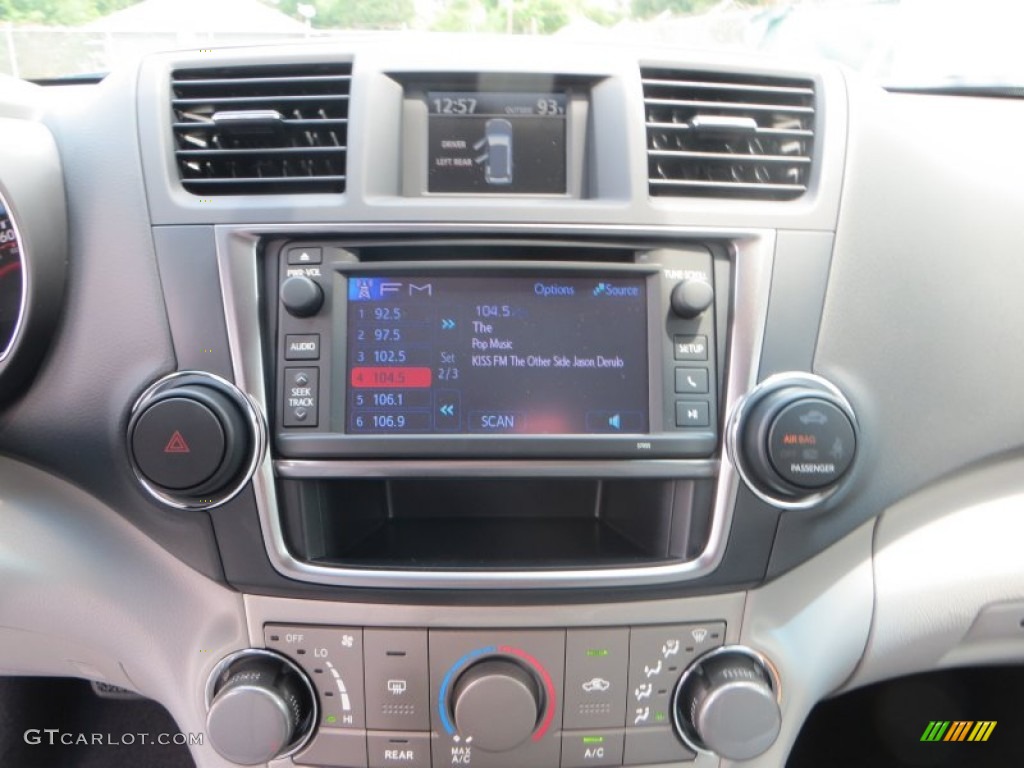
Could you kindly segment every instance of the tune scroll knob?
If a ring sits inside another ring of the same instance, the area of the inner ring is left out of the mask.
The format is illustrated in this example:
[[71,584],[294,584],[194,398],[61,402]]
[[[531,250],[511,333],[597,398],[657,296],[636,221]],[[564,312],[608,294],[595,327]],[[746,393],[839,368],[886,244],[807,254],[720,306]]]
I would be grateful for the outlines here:
[[697,278],[687,278],[676,284],[671,293],[670,301],[673,312],[680,317],[688,319],[694,318],[706,311],[713,303],[714,291],[710,283],[705,280]]
[[774,674],[766,659],[750,649],[740,646],[726,646],[706,654],[691,665],[680,680],[675,693],[673,711],[675,727],[683,741],[699,750],[709,751],[729,760],[747,760],[764,753],[775,741],[781,729],[781,716]]
[[222,757],[241,765],[256,765],[298,751],[311,737],[317,718],[317,698],[309,680],[295,664],[281,654],[259,649],[247,649],[221,660],[211,676],[207,689],[207,731],[212,746]]
[[323,304],[324,296],[322,288],[310,278],[305,276],[290,276],[282,284],[280,290],[280,299],[287,312],[296,317],[309,317],[317,313]]
[[450,705],[455,725],[459,733],[472,737],[474,747],[489,752],[503,752],[513,749],[530,737],[537,727],[544,705],[542,690],[533,674],[515,660],[492,657],[473,664],[460,675],[452,690]]

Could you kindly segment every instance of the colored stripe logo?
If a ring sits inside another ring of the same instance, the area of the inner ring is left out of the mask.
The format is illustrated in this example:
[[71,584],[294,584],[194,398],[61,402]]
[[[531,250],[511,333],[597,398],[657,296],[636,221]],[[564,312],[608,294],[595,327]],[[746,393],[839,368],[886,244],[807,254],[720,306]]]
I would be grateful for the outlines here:
[[920,738],[921,742],[936,742],[940,741],[953,742],[983,742],[988,740],[995,728],[997,721],[930,721]]

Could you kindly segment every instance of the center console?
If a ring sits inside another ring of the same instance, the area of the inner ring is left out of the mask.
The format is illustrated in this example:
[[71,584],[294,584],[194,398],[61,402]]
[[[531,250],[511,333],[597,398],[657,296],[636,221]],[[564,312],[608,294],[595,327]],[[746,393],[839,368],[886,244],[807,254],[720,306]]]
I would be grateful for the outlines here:
[[[592,51],[543,71],[477,70],[462,62],[439,74],[411,57],[394,64],[365,51],[355,64],[326,51],[321,62],[271,72],[244,57],[222,71],[196,59],[164,62],[168,104],[140,112],[140,126],[170,135],[172,153],[144,159],[150,178],[169,181],[149,190],[161,280],[196,292],[167,306],[179,368],[142,392],[128,420],[128,449],[141,486],[164,506],[208,512],[227,582],[244,596],[249,644],[213,663],[203,701],[212,746],[231,763],[340,768],[571,768],[692,764],[703,768],[764,753],[780,734],[781,676],[768,658],[740,644],[747,590],[766,581],[782,511],[826,507],[855,460],[858,423],[841,391],[810,373],[831,251],[842,142],[821,143],[817,78],[744,77],[604,61]],[[280,98],[280,118],[246,108],[253,93],[263,108]],[[832,126],[842,126],[842,99],[829,102]],[[319,99],[327,89],[329,110],[295,105]]]

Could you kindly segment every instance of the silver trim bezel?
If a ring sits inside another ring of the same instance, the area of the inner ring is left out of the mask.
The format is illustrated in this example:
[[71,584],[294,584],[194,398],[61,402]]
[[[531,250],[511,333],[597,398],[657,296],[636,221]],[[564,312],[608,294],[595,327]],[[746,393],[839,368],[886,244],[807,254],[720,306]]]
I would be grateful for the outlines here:
[[206,379],[215,383],[218,389],[225,390],[241,407],[253,438],[251,455],[245,469],[233,483],[219,493],[210,495],[208,501],[199,502],[190,500],[157,487],[146,478],[137,463],[130,444],[131,436],[130,432],[126,435],[128,458],[135,477],[148,494],[160,502],[179,510],[204,510],[219,507],[237,496],[247,485],[266,455],[269,443],[267,423],[257,401],[230,382],[219,376],[203,371],[180,371],[162,377],[143,391],[130,410],[129,421],[130,425],[137,414],[149,404],[156,395],[173,388],[184,379]]
[[673,727],[677,735],[688,748],[698,753],[717,756],[717,754],[707,748],[691,731],[688,724],[681,722],[680,715],[679,697],[685,685],[703,662],[729,653],[733,653],[745,656],[755,662],[765,673],[768,678],[770,687],[781,710],[782,702],[782,689],[778,671],[773,663],[763,654],[747,646],[737,644],[720,646],[705,653],[693,660],[680,677],[672,694],[671,710]]
[[831,382],[816,374],[801,372],[783,372],[768,377],[739,399],[734,409],[730,412],[724,434],[726,452],[730,462],[736,469],[747,488],[759,499],[773,506],[787,511],[806,510],[817,506],[835,494],[843,485],[849,471],[832,486],[795,498],[776,496],[762,489],[755,483],[743,457],[740,432],[744,420],[750,408],[769,392],[792,386],[819,388],[836,399],[837,403],[851,421],[855,434],[859,435],[858,423],[852,406],[842,392]]
[[[642,239],[712,240],[729,243],[733,271],[723,412],[730,413],[745,392],[755,384],[766,319],[776,237],[774,230],[708,228],[556,225],[424,224],[409,223],[353,224],[338,225],[269,224],[250,226],[222,225],[215,227],[216,251],[234,379],[267,413],[266,376],[260,316],[259,245],[263,236],[343,236],[375,234],[428,236],[445,235],[497,238],[535,234],[552,238],[585,236]],[[699,555],[684,562],[646,566],[518,571],[465,569],[424,571],[324,566],[300,561],[288,551],[278,510],[274,480],[274,466],[268,451],[252,479],[267,556],[275,570],[285,577],[309,583],[355,587],[472,589],[615,587],[671,583],[696,579],[713,572],[724,558],[740,479],[731,461],[720,462],[707,545]],[[707,461],[665,461],[679,471],[665,472],[669,477],[706,476]],[[492,473],[501,462],[479,461],[445,462],[453,470],[466,475]],[[417,471],[420,461],[374,462],[375,470],[395,475]],[[291,471],[327,471],[329,466],[352,466],[352,462],[291,462],[287,465]],[[532,462],[515,462],[520,472]],[[615,464],[630,468],[634,462],[626,460]],[[537,460],[536,468],[552,465]]]
[[205,689],[204,701],[207,715],[215,697],[215,688],[217,680],[232,663],[246,657],[260,657],[269,658],[281,663],[297,674],[308,692],[312,706],[310,717],[311,726],[306,731],[301,738],[291,743],[286,751],[276,756],[274,760],[288,757],[299,752],[308,744],[318,729],[320,718],[318,693],[305,671],[287,656],[271,650],[259,648],[246,648],[232,653],[220,660],[209,675]]
[[24,239],[13,211],[9,203],[4,189],[0,186],[0,205],[6,213],[10,226],[14,233],[19,255],[21,278],[21,288],[18,315],[7,344],[0,352],[0,363],[8,358],[15,347],[21,335],[24,324],[28,297],[31,286],[32,273],[24,243]]

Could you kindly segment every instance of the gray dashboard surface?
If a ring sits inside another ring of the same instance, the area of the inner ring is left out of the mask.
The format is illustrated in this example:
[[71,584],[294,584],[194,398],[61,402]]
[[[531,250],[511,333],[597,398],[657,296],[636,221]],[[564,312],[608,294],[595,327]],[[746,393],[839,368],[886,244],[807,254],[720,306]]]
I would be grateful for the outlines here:
[[[1019,101],[891,94],[863,89],[855,92],[846,179],[814,369],[846,391],[863,427],[860,459],[843,500],[842,528],[864,521],[910,493],[971,466],[1020,449],[1024,438],[1024,413],[1018,396],[1024,387],[1024,358],[1019,354],[1024,316],[1019,287],[1024,279],[1024,265],[1019,252],[1022,193],[1015,181],[1024,170],[1024,155],[1005,152],[999,141],[975,141],[962,133],[964,115],[1009,137],[1024,129],[1024,114]],[[809,514],[784,516],[771,568],[774,574],[792,565],[804,552],[818,547],[834,523]]]
[[41,90],[35,96],[57,143],[64,169],[68,216],[69,260],[65,306],[50,349],[30,390],[0,417],[0,451],[16,455],[85,487],[130,518],[175,555],[207,575],[218,575],[220,566],[208,519],[201,516],[182,516],[156,506],[139,489],[128,467],[124,435],[129,408],[143,388],[158,376],[175,369],[162,288],[156,266],[145,191],[140,171],[135,113],[134,76],[129,72],[113,76],[99,86],[52,93]]

